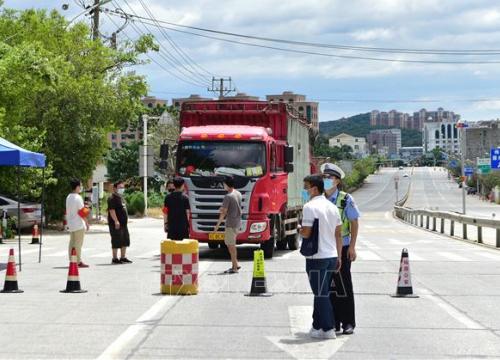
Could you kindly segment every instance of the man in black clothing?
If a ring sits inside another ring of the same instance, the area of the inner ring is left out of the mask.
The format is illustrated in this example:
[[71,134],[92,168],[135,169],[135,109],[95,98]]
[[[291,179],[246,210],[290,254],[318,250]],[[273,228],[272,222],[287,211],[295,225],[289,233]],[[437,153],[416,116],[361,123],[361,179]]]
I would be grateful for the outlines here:
[[173,181],[175,187],[175,191],[167,195],[164,202],[164,229],[170,240],[181,240],[189,238],[189,211],[190,209],[188,197],[183,193],[184,187],[184,179],[180,177],[176,177]]
[[[113,194],[108,200],[108,224],[111,237],[113,259],[112,257],[112,264],[131,263],[133,262],[126,258],[126,250],[130,245],[129,231],[127,226],[128,220],[128,214],[125,201],[123,197],[125,187],[123,181],[118,181],[113,186]],[[119,248],[121,250],[120,259],[117,258]]]

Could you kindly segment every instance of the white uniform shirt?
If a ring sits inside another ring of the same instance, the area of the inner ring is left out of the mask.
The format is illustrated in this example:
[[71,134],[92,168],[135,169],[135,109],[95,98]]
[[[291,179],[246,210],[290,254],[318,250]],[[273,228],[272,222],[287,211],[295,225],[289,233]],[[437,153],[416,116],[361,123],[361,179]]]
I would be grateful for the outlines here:
[[78,194],[72,193],[67,196],[66,201],[66,208],[67,222],[68,228],[70,232],[79,231],[77,230],[85,229],[86,225],[83,219],[79,216],[78,211],[84,207],[84,203],[82,197]]
[[304,205],[303,212],[302,226],[312,227],[315,219],[318,219],[319,223],[318,232],[318,252],[314,255],[306,258],[311,259],[320,259],[337,257],[336,241],[335,236],[335,228],[342,224],[339,212],[336,206],[324,196],[320,195],[315,197]]

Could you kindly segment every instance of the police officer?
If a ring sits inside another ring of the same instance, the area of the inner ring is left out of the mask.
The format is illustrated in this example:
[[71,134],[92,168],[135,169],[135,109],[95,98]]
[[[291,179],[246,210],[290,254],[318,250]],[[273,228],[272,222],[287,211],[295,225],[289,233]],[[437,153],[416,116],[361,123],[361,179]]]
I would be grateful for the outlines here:
[[331,163],[326,163],[321,166],[321,171],[323,175],[325,188],[325,196],[338,207],[341,216],[343,245],[342,252],[342,266],[339,274],[334,275],[334,280],[335,286],[330,296],[335,313],[335,325],[336,331],[340,331],[340,327],[342,326],[344,334],[353,334],[356,325],[355,320],[355,307],[351,271],[351,262],[356,260],[356,242],[358,233],[360,213],[356,205],[352,196],[342,190],[342,180],[346,175],[339,166]]

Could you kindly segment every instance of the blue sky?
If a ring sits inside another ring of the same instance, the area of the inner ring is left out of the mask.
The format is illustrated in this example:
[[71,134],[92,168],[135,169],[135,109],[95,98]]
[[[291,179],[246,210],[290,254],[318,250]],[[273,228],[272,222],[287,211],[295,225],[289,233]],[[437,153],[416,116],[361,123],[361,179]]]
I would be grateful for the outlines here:
[[[320,102],[320,121],[327,121],[376,109],[412,112],[424,107],[433,110],[440,106],[461,114],[463,119],[473,121],[500,117],[500,64],[414,64],[345,59],[288,53],[227,43],[166,30],[171,38],[192,58],[211,73],[232,76],[239,91],[258,96],[290,90]],[[493,0],[296,0],[279,1],[273,0],[173,0],[169,1],[149,0],[115,0],[105,6],[111,9],[119,7],[126,11],[149,17],[142,5],[146,5],[158,20],[231,32],[302,41],[374,47],[428,49],[500,49],[500,4]],[[193,93],[208,96],[205,85],[197,86],[183,82],[172,76],[155,63],[134,67],[134,71],[146,75],[152,95],[168,99]],[[79,2],[94,3],[90,0],[4,0],[4,6],[19,9],[34,7],[60,10],[63,3],[69,4],[69,9],[64,12],[69,19],[80,12]],[[318,49],[335,54],[381,57],[412,60],[417,59],[438,60],[434,55],[380,54]],[[155,35],[162,48],[163,54],[174,54],[184,63],[156,27],[136,24],[140,32],[149,32]],[[151,54],[155,60],[184,79],[183,70],[169,64],[159,55]],[[139,36],[130,23],[118,37],[118,41]],[[107,16],[102,15],[102,32],[109,35],[116,27]],[[480,60],[481,57],[454,57],[446,56],[446,60]],[[499,54],[486,59],[500,60]],[[88,21],[87,17],[80,17],[81,21]]]

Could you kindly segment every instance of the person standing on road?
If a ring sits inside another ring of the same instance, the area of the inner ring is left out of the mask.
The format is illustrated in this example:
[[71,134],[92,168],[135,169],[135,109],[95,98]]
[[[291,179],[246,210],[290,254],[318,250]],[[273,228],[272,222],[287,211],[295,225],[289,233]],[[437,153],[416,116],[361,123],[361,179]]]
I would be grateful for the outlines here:
[[[125,189],[124,183],[121,181],[117,181],[113,186],[113,193],[108,200],[108,224],[111,237],[112,251],[112,264],[133,263],[126,256],[126,251],[130,244],[130,238],[127,224],[128,222],[128,216],[125,199],[123,197]],[[120,249],[120,259],[118,259],[118,249]]]
[[339,210],[342,222],[342,237],[343,241],[342,254],[342,267],[338,276],[334,274],[335,286],[342,293],[334,292],[330,295],[335,310],[336,330],[340,331],[341,325],[343,329],[343,333],[348,335],[353,334],[356,325],[355,318],[355,306],[351,270],[351,263],[356,260],[356,243],[358,234],[360,213],[351,194],[341,191],[342,185],[342,180],[345,175],[341,168],[331,163],[327,163],[322,166],[322,171],[325,187],[325,195]]
[[304,238],[310,238],[312,234],[314,221],[318,219],[318,250],[316,254],[306,257],[306,270],[314,297],[313,323],[309,334],[312,338],[329,339],[336,339],[334,326],[335,322],[334,310],[329,297],[332,275],[334,271],[339,271],[342,265],[341,257],[342,247],[340,214],[337,208],[323,196],[324,184],[321,175],[309,175],[304,180],[304,188],[307,192],[310,200],[304,205],[302,224],[299,228],[300,235]]
[[224,182],[224,187],[227,192],[223,200],[222,206],[220,209],[220,215],[217,223],[215,227],[215,232],[217,232],[221,223],[225,220],[225,230],[224,241],[228,249],[231,259],[232,267],[224,272],[230,274],[237,273],[241,267],[239,266],[237,258],[236,240],[241,224],[241,217],[242,213],[241,209],[242,199],[242,195],[238,190],[234,189],[235,184],[233,176],[226,176]]
[[173,180],[168,180],[166,184],[166,191],[169,193],[171,193],[175,191],[175,187],[174,182]]
[[67,224],[70,235],[69,247],[68,248],[70,261],[72,250],[75,247],[77,256],[78,267],[83,268],[88,268],[89,266],[81,261],[81,253],[86,229],[89,230],[89,224],[87,218],[89,211],[85,206],[83,199],[80,195],[81,189],[81,184],[80,180],[75,179],[70,181],[70,184],[72,192],[66,197],[66,204]]
[[170,193],[165,197],[163,213],[164,221],[164,229],[170,240],[181,240],[189,238],[189,214],[190,210],[189,199],[184,193],[184,179],[181,177],[177,177],[172,181],[176,191]]

